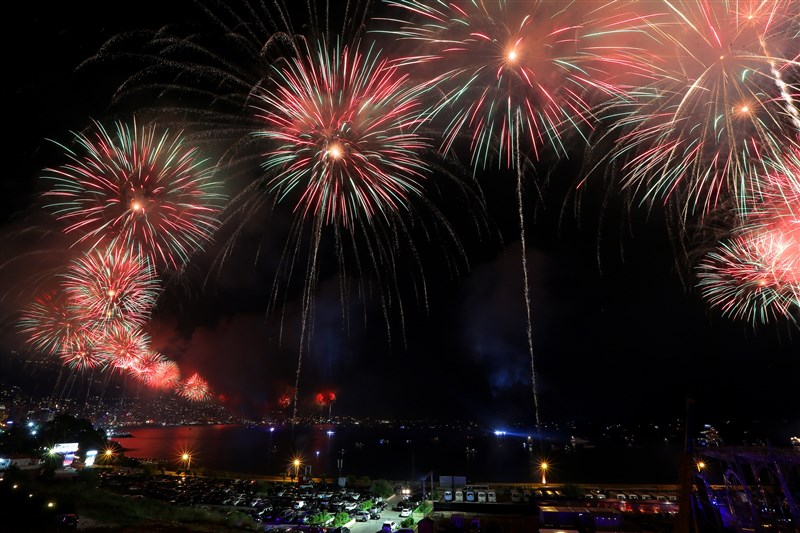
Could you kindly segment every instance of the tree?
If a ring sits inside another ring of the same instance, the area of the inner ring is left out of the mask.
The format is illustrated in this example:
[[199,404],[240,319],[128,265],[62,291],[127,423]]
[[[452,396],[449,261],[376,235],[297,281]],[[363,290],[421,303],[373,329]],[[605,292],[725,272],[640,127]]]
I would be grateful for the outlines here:
[[338,527],[342,526],[347,523],[351,520],[350,515],[346,512],[343,511],[336,513],[334,520],[333,526]]
[[39,441],[47,445],[65,442],[78,442],[80,450],[97,449],[101,449],[106,445],[107,439],[105,435],[93,427],[90,421],[86,419],[77,418],[68,414],[58,414],[50,421],[45,424],[39,433]]
[[379,479],[372,482],[371,489],[372,494],[379,496],[383,498],[387,498],[393,495],[394,491],[390,482],[384,479]]

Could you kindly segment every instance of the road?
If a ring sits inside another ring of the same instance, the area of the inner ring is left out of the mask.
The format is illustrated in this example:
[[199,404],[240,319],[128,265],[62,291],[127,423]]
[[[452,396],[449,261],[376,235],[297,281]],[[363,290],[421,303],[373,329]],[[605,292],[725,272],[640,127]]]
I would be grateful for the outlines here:
[[[387,504],[386,508],[382,511],[380,520],[370,520],[366,522],[356,522],[349,525],[351,533],[374,533],[379,532],[384,521],[389,520],[394,520],[398,529],[403,518],[399,518],[399,511],[391,510],[402,496],[394,495],[386,500]],[[416,521],[420,520],[423,516],[416,512],[413,516]]]

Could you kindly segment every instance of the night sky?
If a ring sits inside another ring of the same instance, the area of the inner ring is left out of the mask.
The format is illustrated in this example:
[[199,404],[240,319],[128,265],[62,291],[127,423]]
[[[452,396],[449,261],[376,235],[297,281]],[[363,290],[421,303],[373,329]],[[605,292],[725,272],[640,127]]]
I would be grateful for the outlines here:
[[[690,267],[671,243],[664,212],[647,210],[617,195],[606,196],[606,183],[599,177],[584,188],[578,209],[574,187],[580,178],[582,146],[576,143],[573,160],[538,165],[526,181],[526,210],[534,353],[542,421],[597,420],[657,421],[682,417],[688,396],[695,399],[698,419],[787,419],[800,426],[800,360],[796,326],[777,322],[763,327],[730,320],[709,309],[693,286]],[[299,393],[301,411],[314,412],[313,394],[324,389],[336,392],[333,414],[478,420],[491,425],[533,421],[533,400],[528,349],[514,174],[493,165],[475,175],[488,207],[484,216],[464,215],[463,204],[441,204],[464,247],[466,258],[455,271],[441,259],[441,241],[418,241],[427,285],[427,307],[412,294],[414,259],[407,257],[409,276],[396,282],[408,295],[403,305],[405,328],[401,328],[396,311],[390,317],[391,341],[377,297],[347,302],[345,323],[333,265],[324,267],[317,292],[311,346],[304,354]],[[111,37],[127,30],[150,28],[197,15],[195,7],[162,9],[162,3],[148,1],[105,8],[100,2],[46,6],[23,2],[5,33],[6,164],[2,181],[2,264],[2,354],[25,353],[24,340],[14,331],[17,312],[31,294],[18,291],[33,274],[61,265],[70,255],[56,231],[19,237],[32,228],[58,228],[39,208],[40,170],[64,163],[59,148],[47,139],[68,143],[71,133],[112,115],[111,97],[126,68],[115,64],[76,69]],[[224,266],[215,262],[221,248],[212,246],[196,257],[181,276],[170,276],[149,327],[155,347],[177,362],[185,373],[199,371],[229,406],[256,417],[275,409],[277,398],[294,387],[300,314],[296,290],[281,304],[285,322],[267,312],[275,266],[287,223],[279,218],[252,220]],[[5,383],[26,382],[42,378],[27,367],[5,366]]]

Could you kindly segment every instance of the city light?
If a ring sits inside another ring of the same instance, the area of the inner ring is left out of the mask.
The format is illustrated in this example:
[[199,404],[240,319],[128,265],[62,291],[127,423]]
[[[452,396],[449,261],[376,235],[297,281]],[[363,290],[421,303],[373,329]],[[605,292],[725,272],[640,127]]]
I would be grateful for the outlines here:
[[549,467],[548,463],[546,461],[542,461],[540,464],[540,469],[542,473],[542,484],[547,485],[546,474]]

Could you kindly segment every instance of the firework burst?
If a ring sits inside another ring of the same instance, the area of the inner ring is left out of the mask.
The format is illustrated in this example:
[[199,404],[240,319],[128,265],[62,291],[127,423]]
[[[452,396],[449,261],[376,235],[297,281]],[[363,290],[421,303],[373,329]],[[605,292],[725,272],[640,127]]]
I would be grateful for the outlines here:
[[69,347],[73,341],[84,331],[86,326],[82,320],[81,316],[62,291],[48,291],[35,298],[23,311],[18,324],[21,333],[26,336],[34,348],[45,353],[56,354]]
[[113,246],[104,250],[95,249],[71,264],[63,276],[63,290],[72,305],[87,322],[100,325],[115,322],[143,325],[147,320],[157,300],[159,292],[159,283],[148,260],[132,253],[126,248]]
[[188,400],[195,402],[201,402],[209,400],[211,397],[211,392],[207,381],[200,377],[199,373],[195,373],[179,384],[178,389],[178,395]]
[[785,316],[794,321],[800,300],[800,192],[800,149],[789,150],[779,161],[766,161],[767,170],[753,181],[740,207],[739,225],[735,230],[736,236],[705,257],[699,268],[698,284],[703,295],[712,307],[721,309],[724,314],[733,318],[763,323]]
[[718,249],[708,254],[698,267],[698,285],[702,295],[712,308],[718,309],[727,317],[744,320],[754,323],[766,323],[781,317],[793,319],[793,315],[797,310],[799,289],[797,272],[800,265],[797,254],[786,254],[787,243],[778,235],[768,234],[749,234],[721,244]]
[[132,362],[129,368],[129,372],[137,379],[148,384],[155,381],[152,377],[156,372],[167,360],[163,355],[151,349],[149,349],[142,354],[139,358]]
[[180,371],[178,366],[175,362],[167,360],[161,360],[152,367],[152,371],[145,374],[144,378],[149,387],[162,390],[172,390],[179,386],[180,378]]
[[646,2],[637,8],[647,12],[641,19],[648,22],[647,31],[655,54],[649,83],[638,87],[613,103],[608,110],[611,123],[610,133],[618,137],[610,158],[622,167],[624,187],[647,202],[672,201],[680,209],[682,221],[694,215],[704,216],[716,208],[728,197],[739,199],[747,194],[766,159],[778,160],[786,147],[796,141],[800,123],[794,99],[798,92],[798,40],[788,28],[788,13],[792,12],[792,3],[785,0],[751,2],[712,2],[708,1]]
[[260,104],[258,116],[264,121],[264,128],[256,133],[278,144],[277,148],[267,153],[263,165],[267,172],[278,174],[269,181],[269,189],[281,199],[291,196],[297,197],[295,211],[302,215],[344,227],[354,227],[356,218],[363,218],[368,224],[373,217],[406,208],[408,195],[421,195],[420,182],[429,171],[420,154],[429,147],[427,140],[413,131],[420,123],[420,87],[408,86],[406,78],[371,49],[363,54],[357,49],[338,48],[331,51],[321,43],[316,51],[289,61],[277,74],[274,83],[256,94]]
[[564,137],[567,131],[583,134],[594,127],[593,100],[619,94],[620,90],[609,82],[603,66],[630,62],[620,47],[613,47],[606,36],[614,26],[611,20],[586,23],[581,19],[590,14],[565,8],[560,4],[542,1],[520,2],[481,0],[470,2],[424,2],[416,0],[386,0],[390,6],[401,9],[408,16],[402,19],[382,19],[397,27],[386,31],[421,45],[415,54],[400,60],[403,65],[413,65],[415,69],[436,69],[425,84],[442,95],[438,102],[425,113],[433,116],[446,115],[442,151],[449,152],[465,132],[470,138],[470,152],[473,166],[485,165],[491,154],[497,149],[508,168],[518,165],[516,158],[531,150],[535,159],[539,159],[541,146],[550,145],[556,155],[567,155]]
[[96,122],[94,135],[75,134],[77,149],[63,148],[71,162],[57,169],[47,169],[43,178],[52,181],[52,187],[45,194],[56,217],[66,223],[66,233],[78,235],[77,241],[94,246],[101,242],[117,242],[149,258],[153,264],[178,269],[187,261],[190,255],[210,241],[218,226],[217,218],[223,198],[210,166],[198,154],[196,149],[185,146],[180,134],[158,133],[156,126],[139,127],[118,122],[113,132]]
[[140,328],[118,323],[112,323],[99,335],[97,349],[103,354],[109,367],[119,370],[130,370],[135,368],[139,361],[146,357],[150,350],[150,336]]
[[107,356],[98,350],[96,347],[97,342],[93,333],[86,331],[73,337],[68,344],[64,346],[59,355],[60,360],[69,367],[79,371],[92,369],[103,366],[107,361]]

